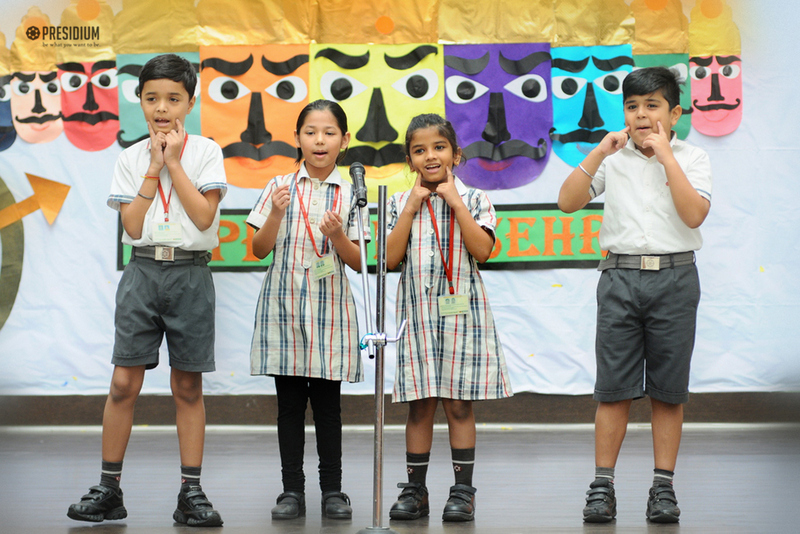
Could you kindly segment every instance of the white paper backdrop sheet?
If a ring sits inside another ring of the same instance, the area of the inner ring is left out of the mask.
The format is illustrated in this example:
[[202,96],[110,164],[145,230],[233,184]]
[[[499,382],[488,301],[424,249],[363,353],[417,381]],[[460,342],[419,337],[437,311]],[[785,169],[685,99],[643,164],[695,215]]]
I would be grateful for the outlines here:
[[[745,111],[742,124],[734,133],[714,139],[692,131],[687,141],[707,149],[713,165],[714,191],[711,213],[702,227],[705,245],[698,255],[702,292],[690,388],[693,392],[800,391],[800,218],[797,207],[798,171],[800,167],[800,73],[791,57],[800,47],[800,40],[792,22],[800,19],[800,6],[792,1],[736,2],[733,11],[741,32]],[[112,367],[114,296],[121,273],[116,270],[117,214],[106,205],[113,165],[121,149],[116,145],[100,152],[79,152],[62,136],[50,144],[32,145],[19,141],[0,155],[0,174],[18,203],[32,194],[26,171],[73,187],[54,225],[48,226],[40,211],[24,217],[24,262],[19,291],[10,316],[0,332],[0,395],[107,394]],[[593,390],[596,270],[486,271],[484,277],[505,351],[514,391],[554,394],[587,394]],[[217,296],[217,371],[204,375],[206,395],[274,393],[272,379],[249,376],[249,346],[261,273],[214,273]],[[489,192],[494,204],[555,202],[559,188],[570,168],[553,155],[543,174],[532,183],[515,190]],[[143,394],[169,394],[167,355],[162,346],[162,365],[147,374]],[[222,208],[251,208],[258,191],[232,188]],[[343,387],[345,394],[371,394],[374,382],[374,364],[367,362],[366,382]],[[394,303],[397,274],[388,276],[387,324],[390,335],[395,330]],[[394,348],[386,349],[387,391],[391,391],[394,372]],[[352,273],[351,283],[363,317],[363,296],[360,277]],[[370,275],[374,297],[375,277]]]

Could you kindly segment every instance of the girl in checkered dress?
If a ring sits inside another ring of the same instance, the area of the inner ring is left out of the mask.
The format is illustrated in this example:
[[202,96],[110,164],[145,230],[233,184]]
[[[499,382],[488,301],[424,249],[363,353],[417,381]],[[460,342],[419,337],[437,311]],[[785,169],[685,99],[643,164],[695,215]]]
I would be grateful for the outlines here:
[[[343,180],[337,168],[350,139],[345,112],[335,102],[318,100],[305,107],[299,116],[295,133],[299,162],[304,160],[298,172],[273,178],[264,189],[246,221],[257,229],[252,241],[253,252],[259,259],[274,254],[259,294],[251,352],[251,375],[274,375],[278,406],[278,436],[282,467],[283,492],[272,510],[272,519],[291,519],[305,514],[303,459],[306,406],[309,400],[314,414],[323,515],[333,519],[350,519],[352,513],[348,496],[341,492],[341,439],[340,390],[342,381],[356,382],[363,380],[355,304],[345,272],[345,264],[357,271],[361,269],[357,216],[350,183]],[[369,240],[368,213],[362,213],[365,240]]]
[[403,264],[397,296],[397,319],[408,321],[406,330],[397,346],[397,362],[393,401],[409,403],[406,436],[408,483],[401,483],[402,492],[390,511],[391,519],[416,519],[429,514],[428,495],[425,480],[432,442],[434,415],[440,399],[447,419],[455,478],[443,515],[444,521],[469,521],[474,519],[475,491],[472,482],[476,435],[472,401],[512,396],[503,353],[477,263],[487,261],[494,246],[495,211],[484,192],[466,186],[452,174],[452,168],[460,162],[461,153],[452,124],[438,115],[426,114],[412,118],[405,139],[407,161],[417,180],[411,190],[393,195],[388,204],[387,268]]

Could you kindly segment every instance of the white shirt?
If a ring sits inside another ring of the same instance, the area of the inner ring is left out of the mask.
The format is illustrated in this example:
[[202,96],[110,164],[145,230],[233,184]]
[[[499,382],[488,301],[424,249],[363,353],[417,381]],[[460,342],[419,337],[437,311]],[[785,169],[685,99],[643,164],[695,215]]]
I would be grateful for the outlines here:
[[[637,149],[630,138],[625,147],[603,161],[596,174],[590,188],[590,195],[592,199],[605,192],[605,203],[603,221],[599,236],[600,248],[619,254],[667,254],[698,250],[702,247],[702,237],[699,229],[691,229],[680,219],[674,204],[664,168],[655,156],[648,158]],[[703,198],[711,201],[712,182],[710,160],[705,151],[681,141],[674,136],[670,143],[675,158],[691,184]]]
[[[178,196],[172,188],[172,180],[165,164],[160,173],[160,181],[164,196],[168,201],[170,222],[181,222],[181,242],[160,243],[153,240],[153,222],[163,222],[165,218],[163,203],[158,191],[145,216],[141,238],[133,240],[123,228],[122,242],[127,245],[137,246],[167,245],[187,250],[211,250],[219,245],[218,233],[220,214],[218,207],[213,223],[208,229],[201,231],[195,226],[186,213]],[[224,197],[227,187],[222,151],[218,144],[207,138],[196,135],[189,135],[181,159],[181,164],[190,181],[202,193],[215,189],[220,189],[220,201]],[[107,203],[109,207],[119,210],[122,203],[130,203],[136,198],[150,163],[150,140],[145,139],[124,150],[117,160],[112,182],[111,190]]]

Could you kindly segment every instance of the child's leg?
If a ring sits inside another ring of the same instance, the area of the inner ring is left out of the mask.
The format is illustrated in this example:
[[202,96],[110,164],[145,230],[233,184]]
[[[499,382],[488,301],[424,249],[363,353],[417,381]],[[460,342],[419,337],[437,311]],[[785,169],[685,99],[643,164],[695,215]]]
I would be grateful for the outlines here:
[[626,433],[632,399],[614,402],[600,402],[596,411],[595,424],[595,467],[614,468]]
[[405,432],[406,440],[406,448],[407,452],[415,454],[425,454],[430,452],[432,445],[434,417],[439,398],[427,398],[410,402]]
[[318,379],[309,379],[309,394],[315,425],[317,450],[319,458],[319,467],[320,487],[322,492],[331,491],[341,492],[342,464],[341,460],[342,456],[341,387],[341,382],[337,381]]
[[102,460],[108,462],[122,462],[125,454],[132,428],[135,404],[143,383],[145,371],[145,365],[130,367],[116,366],[113,372],[109,394],[105,405],[103,417],[102,452]]
[[305,483],[303,468],[305,437],[305,412],[308,400],[308,379],[303,377],[287,376],[275,376],[275,382],[278,405],[278,417],[277,421],[279,448],[281,458],[282,476],[284,492],[293,492],[304,493]]
[[652,429],[654,453],[655,468],[667,471],[674,471],[681,439],[683,418],[683,404],[671,404],[651,398],[652,414]]
[[397,501],[392,505],[389,515],[392,520],[413,520],[429,515],[428,492],[426,486],[426,478],[432,443],[434,418],[439,398],[426,398],[410,402],[406,426],[406,452],[408,483],[399,483],[398,487],[402,489]]
[[442,517],[444,521],[470,521],[474,519],[475,507],[475,494],[476,490],[472,485],[472,478],[475,457],[476,429],[472,402],[452,399],[443,399],[442,403],[448,422],[449,435],[455,480],[455,485],[451,487],[449,497],[445,505]]
[[476,428],[474,414],[472,405],[472,401],[467,401],[451,399],[442,399],[442,403],[448,423],[449,437],[451,448],[456,449],[467,449],[475,447],[476,439]]
[[183,466],[198,467],[202,465],[204,449],[205,425],[205,412],[202,388],[202,374],[198,372],[188,372],[173,368],[171,372],[171,387],[176,407],[176,422],[179,442],[181,462]]

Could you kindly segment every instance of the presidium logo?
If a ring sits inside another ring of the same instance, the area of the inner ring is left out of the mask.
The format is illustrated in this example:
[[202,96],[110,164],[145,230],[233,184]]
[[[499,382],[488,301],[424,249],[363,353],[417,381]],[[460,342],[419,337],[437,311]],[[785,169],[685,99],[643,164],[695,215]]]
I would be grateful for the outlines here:
[[44,25],[40,28],[33,25],[28,27],[25,33],[28,39],[32,41],[38,40],[41,36],[43,46],[99,46],[100,36],[100,28],[97,26],[50,26]]

